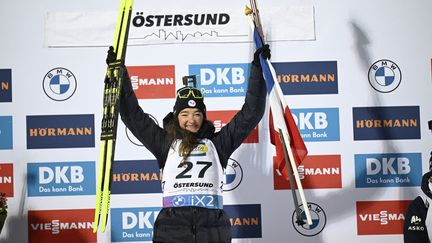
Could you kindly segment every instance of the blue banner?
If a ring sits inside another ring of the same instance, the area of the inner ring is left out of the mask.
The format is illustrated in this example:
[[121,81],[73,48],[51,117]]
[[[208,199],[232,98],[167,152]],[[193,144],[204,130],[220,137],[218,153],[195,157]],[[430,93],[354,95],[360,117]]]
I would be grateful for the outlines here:
[[95,146],[94,128],[94,114],[85,114],[83,115],[51,115],[27,116],[27,148],[30,149],[55,148],[70,148],[93,147]]

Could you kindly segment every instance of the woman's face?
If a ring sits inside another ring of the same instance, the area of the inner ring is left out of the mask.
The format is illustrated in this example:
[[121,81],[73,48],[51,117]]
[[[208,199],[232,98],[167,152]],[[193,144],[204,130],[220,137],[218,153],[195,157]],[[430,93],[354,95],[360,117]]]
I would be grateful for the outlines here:
[[203,115],[201,111],[197,108],[186,108],[182,110],[181,110],[178,116],[179,124],[180,128],[187,130],[194,133],[199,132],[197,131],[201,128],[203,121]]

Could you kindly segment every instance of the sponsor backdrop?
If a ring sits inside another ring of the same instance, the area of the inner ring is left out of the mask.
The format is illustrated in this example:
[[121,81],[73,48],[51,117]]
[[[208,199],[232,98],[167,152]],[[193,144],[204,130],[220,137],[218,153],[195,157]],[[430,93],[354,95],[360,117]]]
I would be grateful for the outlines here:
[[[424,0],[412,4],[402,1],[365,1],[361,4],[337,0],[323,1],[262,0],[259,4],[278,80],[309,151],[309,157],[298,167],[313,220],[313,225],[297,225],[289,184],[273,167],[274,148],[270,145],[267,112],[261,122],[231,157],[227,166],[224,205],[232,225],[233,242],[347,242],[403,242],[402,226],[406,207],[420,192],[421,177],[428,169],[432,137],[426,121],[431,120],[431,79],[432,34],[426,27],[432,20],[430,13],[432,2]],[[102,96],[106,51],[113,37],[119,1],[58,1],[5,1],[0,9],[0,159],[0,190],[8,195],[9,213],[0,241],[18,243],[33,242],[151,242],[154,222],[161,208],[160,172],[155,159],[120,121],[112,182],[111,209],[106,233],[92,234],[102,108]],[[222,0],[218,1],[144,1],[136,1],[132,15],[131,38],[126,60],[133,87],[142,106],[160,125],[165,114],[173,109],[175,90],[182,86],[181,77],[185,75],[197,75],[199,88],[205,93],[209,118],[218,130],[230,121],[243,103],[254,47],[251,41],[249,25],[243,13],[245,1]]]

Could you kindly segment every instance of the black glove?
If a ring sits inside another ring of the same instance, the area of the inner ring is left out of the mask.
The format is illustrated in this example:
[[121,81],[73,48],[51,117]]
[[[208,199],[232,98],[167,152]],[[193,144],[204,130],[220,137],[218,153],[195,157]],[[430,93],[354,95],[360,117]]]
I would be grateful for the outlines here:
[[113,46],[110,46],[108,52],[107,50],[108,55],[107,53],[106,63],[109,65],[111,63],[115,62],[116,60],[116,52],[115,54]]
[[259,56],[261,53],[264,59],[269,59],[271,58],[271,54],[270,49],[268,44],[265,44],[264,46],[257,49],[254,54],[254,59],[252,63],[256,65],[257,66],[261,66]]

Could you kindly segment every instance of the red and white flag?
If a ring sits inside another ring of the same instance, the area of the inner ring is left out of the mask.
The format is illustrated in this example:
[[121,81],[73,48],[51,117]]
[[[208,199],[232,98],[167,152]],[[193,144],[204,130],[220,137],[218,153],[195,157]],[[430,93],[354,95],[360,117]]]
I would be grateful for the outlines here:
[[[292,158],[296,166],[300,165],[307,155],[308,151],[297,127],[291,112],[286,102],[283,94],[278,82],[276,80],[276,76],[275,71],[270,61],[263,58],[260,54],[260,60],[264,79],[265,79],[270,106],[270,139],[272,144],[275,145],[276,151],[276,162],[277,168],[275,168],[279,175],[283,175],[288,181],[288,175],[287,171],[283,145],[281,139],[284,139],[286,144],[290,146],[292,153]],[[263,46],[263,44],[259,34],[255,26],[254,31],[254,39],[257,49]]]

